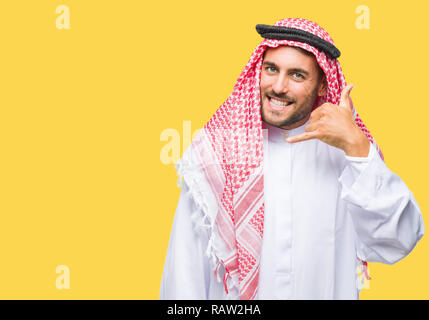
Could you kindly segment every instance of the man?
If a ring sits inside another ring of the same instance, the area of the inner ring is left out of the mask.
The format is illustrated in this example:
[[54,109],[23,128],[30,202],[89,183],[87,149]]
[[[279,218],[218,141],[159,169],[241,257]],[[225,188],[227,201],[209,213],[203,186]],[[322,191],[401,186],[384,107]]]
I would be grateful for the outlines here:
[[350,100],[351,85],[347,86],[338,61],[340,53],[325,30],[313,22],[302,19],[283,19],[272,26],[258,25],[257,30],[264,39],[256,49],[237,81],[233,92],[196,137],[177,165],[183,187],[173,224],[160,292],[160,299],[358,299],[360,286],[358,269],[366,266],[366,261],[393,264],[407,255],[424,234],[424,226],[420,210],[412,194],[401,179],[385,166],[381,151],[359,117]]

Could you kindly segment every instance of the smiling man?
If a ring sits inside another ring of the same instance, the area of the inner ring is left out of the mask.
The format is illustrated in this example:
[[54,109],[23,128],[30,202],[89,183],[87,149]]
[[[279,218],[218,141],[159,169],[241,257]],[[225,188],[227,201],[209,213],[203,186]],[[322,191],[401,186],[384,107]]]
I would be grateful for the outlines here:
[[257,31],[264,38],[239,77],[232,93],[196,137],[177,165],[182,191],[173,224],[160,291],[160,299],[357,299],[361,288],[360,269],[368,278],[367,261],[393,264],[409,254],[424,234],[424,226],[420,209],[412,194],[402,180],[388,169],[378,146],[353,107],[350,95],[353,86],[346,84],[338,59],[340,53],[330,36],[319,25],[304,19],[283,19],[273,26],[257,25]]

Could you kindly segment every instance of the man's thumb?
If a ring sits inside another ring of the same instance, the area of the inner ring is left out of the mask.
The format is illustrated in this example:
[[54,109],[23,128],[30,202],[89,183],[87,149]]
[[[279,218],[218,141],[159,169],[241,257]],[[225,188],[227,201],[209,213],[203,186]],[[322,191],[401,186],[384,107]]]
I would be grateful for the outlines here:
[[342,90],[341,95],[340,102],[340,106],[347,107],[349,107],[349,103],[350,93],[354,86],[355,85],[352,84],[348,85]]

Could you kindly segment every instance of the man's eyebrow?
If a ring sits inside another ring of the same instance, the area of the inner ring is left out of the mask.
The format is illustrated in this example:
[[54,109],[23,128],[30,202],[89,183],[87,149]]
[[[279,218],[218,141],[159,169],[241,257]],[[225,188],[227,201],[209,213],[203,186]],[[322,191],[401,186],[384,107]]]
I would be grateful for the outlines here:
[[[308,76],[310,73],[307,71],[301,68],[294,68],[287,70],[290,72],[297,73],[301,73]],[[263,64],[265,66],[274,67],[278,69],[280,68],[274,63],[269,61],[264,61]]]
[[275,63],[267,61],[264,61],[263,64],[264,66],[268,66],[278,68],[278,67]]
[[304,74],[308,76],[309,74],[309,72],[303,69],[299,68],[293,68],[288,71],[295,73],[300,73]]

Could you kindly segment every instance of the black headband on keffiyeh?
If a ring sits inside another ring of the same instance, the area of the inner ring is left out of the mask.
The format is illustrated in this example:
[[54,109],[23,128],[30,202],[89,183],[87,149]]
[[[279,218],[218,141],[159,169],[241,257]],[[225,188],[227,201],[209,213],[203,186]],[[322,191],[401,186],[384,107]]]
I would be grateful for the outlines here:
[[294,28],[279,26],[272,26],[263,24],[259,24],[255,26],[257,31],[263,38],[269,39],[286,40],[292,40],[304,42],[313,46],[320,50],[324,51],[330,58],[337,59],[341,55],[340,51],[334,45],[327,41],[309,32],[302,30]]

